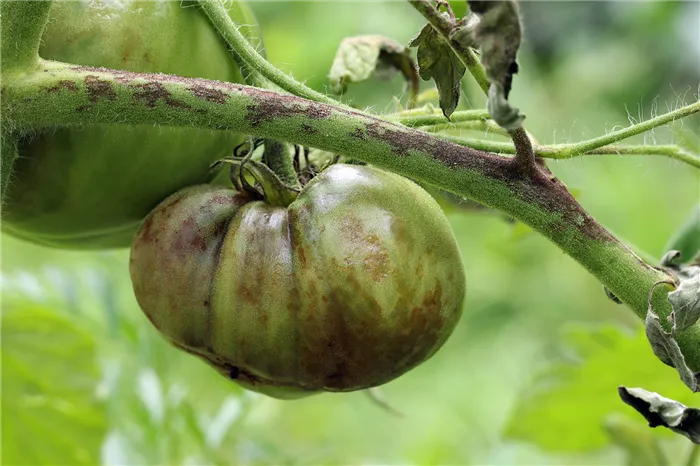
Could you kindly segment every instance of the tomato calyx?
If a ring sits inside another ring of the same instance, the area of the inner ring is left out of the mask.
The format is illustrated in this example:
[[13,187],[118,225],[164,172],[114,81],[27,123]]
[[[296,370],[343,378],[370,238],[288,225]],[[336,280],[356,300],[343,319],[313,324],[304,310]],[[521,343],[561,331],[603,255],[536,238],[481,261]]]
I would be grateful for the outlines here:
[[[301,190],[285,183],[265,164],[252,159],[253,152],[262,144],[260,139],[250,139],[235,148],[233,157],[225,158],[214,163],[211,167],[212,171],[216,170],[223,164],[230,164],[230,180],[237,191],[248,194],[253,200],[261,200],[273,206],[287,207],[296,199]],[[249,184],[248,177],[254,180],[254,185]]]

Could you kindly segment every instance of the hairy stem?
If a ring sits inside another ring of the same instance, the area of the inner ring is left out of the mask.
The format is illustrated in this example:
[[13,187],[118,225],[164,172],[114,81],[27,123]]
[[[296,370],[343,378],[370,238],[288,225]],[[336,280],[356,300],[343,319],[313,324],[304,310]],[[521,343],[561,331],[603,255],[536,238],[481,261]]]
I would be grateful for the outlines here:
[[[344,107],[328,105],[293,96],[236,84],[156,74],[144,74],[47,62],[43,62],[43,69],[17,80],[6,82],[2,104],[3,117],[16,128],[34,131],[62,126],[96,124],[162,125],[195,127],[238,132],[313,147],[358,159],[443,189],[502,211],[526,224],[552,241],[581,264],[641,317],[647,313],[647,296],[655,282],[668,278],[665,273],[647,265],[592,218],[576,201],[560,182],[538,172],[527,176],[511,159],[460,146],[428,134]],[[693,327],[680,336],[679,340],[689,365],[695,370],[700,369],[700,329]],[[657,287],[654,296],[655,311],[664,318],[671,312],[663,287]]]
[[563,152],[572,156],[588,152],[594,149],[609,145],[624,139],[643,133],[652,129],[691,115],[700,112],[700,101],[685,106],[648,120],[610,133],[606,135],[577,143],[560,146],[565,148]]
[[17,140],[15,136],[3,130],[0,134],[0,156],[1,160],[0,179],[0,199],[4,200],[7,189],[11,180],[12,170],[17,154]]
[[426,113],[420,114],[415,111],[409,112],[401,112],[397,114],[385,115],[386,119],[411,127],[435,125],[449,123],[456,123],[468,121],[476,121],[490,119],[490,115],[486,109],[478,109],[474,110],[457,111],[452,114],[448,121],[442,113]]
[[283,183],[292,187],[299,187],[300,185],[294,167],[291,153],[290,153],[288,144],[279,140],[271,139],[265,139],[264,146],[264,153],[263,157],[266,165],[278,176]]
[[199,4],[214,26],[236,54],[242,59],[254,70],[281,88],[295,95],[319,102],[338,104],[335,100],[308,87],[294,79],[271,64],[255,50],[238,30],[235,24],[231,19],[220,0],[199,0]]
[[38,52],[41,39],[48,17],[52,2],[48,1],[2,1],[0,5],[0,55],[2,59],[1,67],[3,75],[18,72],[31,72],[38,66],[39,62]]
[[[449,39],[455,25],[454,20],[441,15],[431,0],[409,0],[410,4],[426,18],[434,29],[448,41],[453,51],[477,82],[484,93],[488,96],[491,83],[487,77],[485,69],[476,56],[473,50],[469,46],[464,46],[457,41]],[[535,155],[532,149],[532,143],[526,130],[522,126],[509,133],[513,141],[516,152],[515,160],[525,172],[530,172],[538,170],[535,161]]]
[[[674,159],[700,169],[700,156],[693,154],[678,145],[612,145],[599,147],[583,153],[569,151],[570,144],[562,145],[542,145],[534,147],[534,152],[537,157],[553,159],[568,159],[581,156],[598,155],[649,155],[662,156]],[[491,152],[505,154],[516,154],[515,147],[512,143],[470,138],[441,134],[436,134],[437,137],[468,147]]]
[[[472,131],[482,131],[487,134],[494,134],[509,137],[509,133],[504,129],[491,120],[473,120],[451,124],[453,123],[447,123],[435,125],[423,126],[419,127],[423,130],[434,133],[458,129],[462,129]],[[514,149],[514,145],[506,143],[509,147]],[[498,152],[496,149],[491,152]],[[470,146],[468,143],[464,145]]]

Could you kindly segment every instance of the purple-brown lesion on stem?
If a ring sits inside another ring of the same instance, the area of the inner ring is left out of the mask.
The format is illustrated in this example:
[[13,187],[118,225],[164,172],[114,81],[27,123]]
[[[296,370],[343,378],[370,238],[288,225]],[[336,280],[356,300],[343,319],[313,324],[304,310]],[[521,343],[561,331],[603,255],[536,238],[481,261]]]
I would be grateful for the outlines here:
[[[507,186],[512,195],[526,202],[537,204],[547,211],[561,218],[549,228],[560,229],[574,228],[589,238],[606,242],[618,241],[592,218],[574,199],[563,184],[544,169],[524,170],[518,160],[455,144],[424,132],[393,123],[359,111],[312,101],[294,96],[237,84],[159,74],[149,74],[80,66],[70,68],[86,74],[83,78],[89,103],[82,106],[83,113],[104,99],[113,100],[118,98],[117,86],[127,86],[134,104],[153,109],[158,102],[177,109],[195,113],[212,112],[211,105],[225,105],[231,99],[244,95],[248,100],[243,120],[252,132],[283,120],[289,121],[289,126],[298,128],[295,133],[303,143],[313,145],[314,140],[320,140],[326,132],[320,124],[335,118],[346,118],[358,123],[348,134],[348,142],[377,143],[389,148],[391,154],[399,158],[414,155],[429,157],[451,170],[470,170],[488,179],[500,182]],[[201,102],[201,106],[191,101],[184,102],[175,93],[174,85],[181,86],[188,94]],[[224,130],[241,130],[223,121],[216,125],[210,124],[211,128]]]

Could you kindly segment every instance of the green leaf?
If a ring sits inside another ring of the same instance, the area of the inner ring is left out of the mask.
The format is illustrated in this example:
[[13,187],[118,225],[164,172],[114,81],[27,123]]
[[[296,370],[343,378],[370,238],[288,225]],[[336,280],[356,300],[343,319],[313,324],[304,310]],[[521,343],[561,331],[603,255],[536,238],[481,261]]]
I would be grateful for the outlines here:
[[681,259],[685,262],[689,262],[700,253],[700,203],[698,203],[691,211],[687,218],[681,226],[672,237],[667,246],[664,250],[668,251],[673,250],[678,250],[681,254]]
[[424,80],[433,79],[437,87],[439,95],[439,103],[445,117],[449,118],[456,108],[460,97],[460,88],[459,83],[465,72],[466,68],[453,51],[450,45],[429,23],[420,32],[416,37],[409,42],[408,47],[417,47],[417,59],[420,77]]
[[101,445],[105,435],[106,417],[102,404],[96,397],[96,389],[99,379],[95,358],[94,342],[90,334],[83,330],[66,315],[37,305],[3,307],[2,318],[2,340],[0,354],[2,365],[2,463],[17,465],[68,464],[98,464]]
[[329,77],[332,91],[337,94],[345,92],[348,83],[357,83],[367,80],[373,75],[385,80],[392,80],[399,70],[411,87],[411,100],[415,100],[418,90],[418,77],[415,65],[406,48],[398,42],[380,35],[365,35],[346,38],[340,44],[330,71]]
[[604,420],[612,413],[625,411],[618,397],[616,388],[621,385],[649,386],[676,399],[692,402],[693,394],[680,382],[671,369],[661,363],[653,354],[643,330],[629,335],[614,327],[607,327],[595,330],[584,327],[576,327],[568,332],[565,340],[569,349],[569,357],[551,366],[537,377],[533,389],[522,396],[512,412],[505,433],[510,438],[532,442],[543,448],[554,451],[588,451],[606,446],[610,440],[604,428]]

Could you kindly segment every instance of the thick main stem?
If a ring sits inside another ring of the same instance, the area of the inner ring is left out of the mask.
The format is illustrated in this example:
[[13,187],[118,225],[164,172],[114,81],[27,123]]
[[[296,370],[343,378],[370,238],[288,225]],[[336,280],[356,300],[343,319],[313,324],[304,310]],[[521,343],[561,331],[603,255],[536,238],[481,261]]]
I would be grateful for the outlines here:
[[[586,213],[561,183],[542,174],[526,176],[512,160],[458,145],[351,109],[314,102],[302,98],[235,84],[163,75],[143,74],[45,62],[43,69],[23,79],[6,83],[2,104],[3,119],[26,130],[39,130],[58,126],[96,124],[164,125],[196,127],[239,132],[318,148],[362,160],[414,179],[420,180],[502,211],[520,220],[552,241],[586,268],[641,317],[646,314],[648,294],[654,283],[667,277],[664,273],[648,266]],[[700,332],[694,327],[681,336],[680,341],[690,367],[700,370]],[[656,287],[655,311],[664,317],[671,311],[661,287]]]

